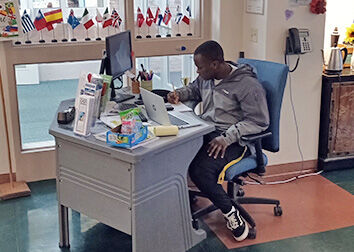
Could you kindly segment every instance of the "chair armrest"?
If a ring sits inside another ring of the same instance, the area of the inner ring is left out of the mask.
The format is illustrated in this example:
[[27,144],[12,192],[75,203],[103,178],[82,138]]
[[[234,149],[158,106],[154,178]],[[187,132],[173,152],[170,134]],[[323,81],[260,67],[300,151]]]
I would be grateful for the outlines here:
[[265,137],[271,136],[273,134],[270,132],[264,132],[256,134],[255,134],[243,136],[240,138],[244,141],[253,142],[257,140],[261,139]]

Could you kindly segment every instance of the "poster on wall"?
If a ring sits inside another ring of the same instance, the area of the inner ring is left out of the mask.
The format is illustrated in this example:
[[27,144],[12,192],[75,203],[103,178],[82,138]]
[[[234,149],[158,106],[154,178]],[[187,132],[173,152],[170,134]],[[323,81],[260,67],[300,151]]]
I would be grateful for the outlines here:
[[0,41],[5,40],[11,40],[18,37],[20,33],[21,29],[20,25],[20,16],[18,6],[18,1],[16,0],[0,0]]

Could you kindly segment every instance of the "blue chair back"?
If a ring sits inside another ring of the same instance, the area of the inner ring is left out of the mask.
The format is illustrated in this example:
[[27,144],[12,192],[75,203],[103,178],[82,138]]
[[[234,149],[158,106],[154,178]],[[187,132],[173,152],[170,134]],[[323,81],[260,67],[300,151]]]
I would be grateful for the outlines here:
[[284,90],[286,84],[289,67],[283,64],[273,62],[250,59],[241,58],[237,60],[239,64],[247,64],[251,66],[255,69],[256,74],[259,81],[263,86],[266,91],[267,95],[267,99],[268,107],[270,118],[270,123],[269,127],[266,131],[272,133],[272,136],[262,139],[262,148],[269,151],[274,152],[279,151],[279,130],[280,114],[282,101]]

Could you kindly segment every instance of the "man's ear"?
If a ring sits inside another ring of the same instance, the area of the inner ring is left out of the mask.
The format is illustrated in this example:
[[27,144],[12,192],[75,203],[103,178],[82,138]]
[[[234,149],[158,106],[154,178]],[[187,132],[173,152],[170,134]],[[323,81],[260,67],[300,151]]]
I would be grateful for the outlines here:
[[211,62],[211,67],[212,65],[213,69],[218,69],[220,62],[216,60],[215,60]]

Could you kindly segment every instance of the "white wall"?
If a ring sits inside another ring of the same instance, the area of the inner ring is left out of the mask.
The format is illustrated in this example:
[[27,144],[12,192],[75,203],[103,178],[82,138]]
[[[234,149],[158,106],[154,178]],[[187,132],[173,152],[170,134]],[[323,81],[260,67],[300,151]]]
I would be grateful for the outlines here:
[[330,36],[336,26],[338,28],[340,36],[339,39],[339,43],[343,42],[345,38],[346,27],[350,27],[350,26],[354,21],[354,0],[327,0],[326,26],[324,38],[325,39],[324,48],[330,47]]
[[[265,0],[264,15],[246,13],[243,4],[241,12],[234,12],[235,14],[227,23],[234,31],[219,37],[222,45],[225,51],[234,50],[244,50],[246,58],[264,59],[280,63],[284,63],[285,40],[287,34],[287,30],[292,27],[303,28],[309,28],[313,45],[313,52],[301,56],[299,67],[295,72],[291,74],[293,96],[297,119],[299,126],[300,142],[302,151],[304,155],[304,160],[313,160],[317,159],[319,124],[320,105],[322,62],[320,50],[323,46],[325,16],[312,14],[307,6],[294,7],[289,5],[289,1],[279,0]],[[289,79],[288,81],[284,95],[281,114],[280,131],[280,150],[277,154],[270,153],[268,156],[270,165],[296,162],[301,161],[296,142],[296,130],[291,107],[289,91]],[[230,41],[234,40],[235,33],[239,33],[238,28],[241,22],[243,28],[242,37],[243,44],[235,48],[230,45]],[[287,21],[285,20],[285,9],[290,9],[294,11],[294,16]],[[220,13],[230,13],[230,6],[221,4]],[[297,56],[290,56],[291,68],[293,68]],[[257,42],[252,41],[251,34],[255,30],[257,34]],[[218,33],[222,33],[223,25]],[[244,5],[246,0],[233,2],[243,2]]]

